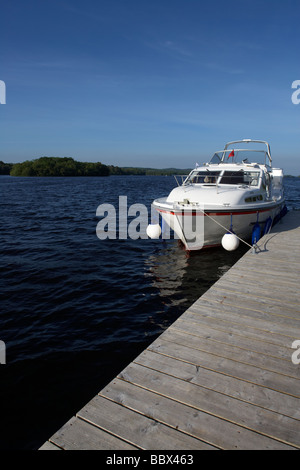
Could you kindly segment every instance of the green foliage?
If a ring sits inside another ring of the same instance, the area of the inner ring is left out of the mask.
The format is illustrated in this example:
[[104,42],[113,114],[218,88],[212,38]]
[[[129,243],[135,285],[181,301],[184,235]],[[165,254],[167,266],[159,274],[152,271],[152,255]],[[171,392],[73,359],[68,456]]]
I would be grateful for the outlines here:
[[14,164],[10,174],[12,176],[109,176],[109,168],[99,162],[93,163],[75,161],[73,158],[65,157],[62,158],[58,157],[41,157],[41,158],[16,164]]
[[179,175],[181,174],[185,175],[190,173],[191,169],[178,169],[174,168],[160,169],[149,168],[133,167],[121,167],[109,166],[110,174],[113,175],[175,175],[173,174]]
[[34,160],[28,160],[21,163],[13,164],[6,164],[0,161],[0,174],[9,174],[12,176],[37,176],[41,177],[48,176],[98,176],[121,175],[162,175],[187,174],[192,170],[188,169],[178,169],[174,168],[160,169],[133,167],[120,167],[111,165],[107,166],[99,162],[82,162],[76,161],[72,158],[68,157],[47,157],[45,156]]
[[5,163],[2,161],[0,161],[0,175],[9,175],[11,170],[13,166],[13,164]]

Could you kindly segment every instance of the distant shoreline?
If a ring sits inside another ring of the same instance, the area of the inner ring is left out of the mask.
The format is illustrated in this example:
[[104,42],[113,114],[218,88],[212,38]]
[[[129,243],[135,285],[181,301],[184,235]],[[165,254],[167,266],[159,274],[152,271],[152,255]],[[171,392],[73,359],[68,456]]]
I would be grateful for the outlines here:
[[[91,176],[107,176],[118,175],[157,176],[188,175],[193,168],[186,169],[170,168],[159,169],[144,167],[122,167],[111,165],[106,165],[99,162],[79,162],[69,157],[41,157],[38,159],[30,160],[20,163],[5,163],[0,160],[0,175],[4,175],[30,177],[46,177]],[[287,174],[283,177],[299,178],[300,176]]]
[[80,162],[68,157],[41,157],[34,160],[30,160],[20,163],[5,163],[0,160],[0,175],[4,175],[30,177],[50,177],[83,176],[97,176],[126,175],[161,175],[188,174],[192,169],[182,169],[170,168],[162,169],[135,167],[122,167],[111,165],[105,165],[100,162]]

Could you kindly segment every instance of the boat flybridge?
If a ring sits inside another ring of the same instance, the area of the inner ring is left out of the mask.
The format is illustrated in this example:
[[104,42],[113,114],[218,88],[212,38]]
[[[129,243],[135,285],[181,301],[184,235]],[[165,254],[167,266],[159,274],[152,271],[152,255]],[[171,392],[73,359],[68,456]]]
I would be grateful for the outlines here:
[[195,250],[222,245],[229,250],[236,249],[240,240],[251,241],[251,246],[255,245],[261,235],[267,232],[270,228],[286,211],[283,187],[283,169],[273,168],[270,147],[267,142],[259,140],[243,139],[243,140],[228,142],[223,150],[215,153],[209,162],[201,166],[197,164],[187,177],[183,177],[180,184],[176,176],[177,185],[168,196],[153,201],[153,206],[161,215],[166,224],[174,231],[175,237],[180,239],[187,250]]

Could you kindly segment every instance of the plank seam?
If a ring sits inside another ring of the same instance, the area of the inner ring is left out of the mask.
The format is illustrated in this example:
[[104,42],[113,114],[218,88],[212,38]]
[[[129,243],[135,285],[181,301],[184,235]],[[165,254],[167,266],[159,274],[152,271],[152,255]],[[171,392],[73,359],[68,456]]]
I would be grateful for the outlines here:
[[[254,330],[261,331],[271,334],[275,334],[283,337],[297,339],[300,337],[296,336],[292,336],[278,332],[272,332],[262,327],[258,328],[251,325],[245,325],[237,321],[228,320],[225,318],[220,318],[214,317],[214,313],[212,311],[208,312],[206,310],[202,313],[204,306],[198,306],[194,304],[185,311],[183,315],[188,314],[198,315],[204,317],[208,319],[211,317],[217,318],[219,322],[221,321],[238,325],[243,328],[244,327],[250,328]],[[246,320],[252,319],[258,322],[262,321],[267,323],[268,321],[262,318],[258,318],[231,312],[230,314],[238,318],[242,318]],[[219,314],[224,313],[224,310],[220,309],[216,309]],[[272,324],[274,322],[268,322]]]
[[[280,304],[282,303],[282,299],[280,299],[272,297],[262,296],[255,293],[255,294],[248,292],[234,290],[228,287],[226,289],[216,284],[213,286],[215,291],[216,290],[230,294],[240,295],[241,296],[251,297],[255,296],[254,301],[256,301],[256,299],[269,300]],[[291,305],[299,306],[299,302],[292,302],[285,300],[284,301],[285,305],[287,302],[290,306]],[[291,310],[297,313],[300,313],[300,310],[296,310],[291,308]]]
[[[253,367],[260,370],[269,372],[273,374],[279,375],[295,380],[299,381],[299,386],[300,384],[300,378],[279,372],[275,370],[270,369],[247,362],[238,360],[234,358],[224,355],[220,356],[220,355],[204,349],[202,349],[192,346],[189,345],[188,347],[193,350],[205,353],[206,354],[210,354],[219,358],[233,361],[239,364],[241,364]],[[171,344],[175,344],[181,346],[187,347],[187,346],[172,340],[164,339],[162,336],[159,340],[167,342]]]
[[65,450],[62,446],[58,445],[54,440],[53,441],[52,438],[48,439],[48,441],[45,441],[50,443],[59,449],[61,450]]
[[[291,363],[291,359],[281,358],[283,357],[278,356],[274,356],[270,354],[263,352],[239,346],[236,345],[229,342],[222,341],[218,339],[210,338],[206,336],[199,334],[192,333],[183,329],[171,325],[168,330],[172,330],[173,329],[179,332],[180,332],[184,333],[187,337],[190,336],[197,338],[227,346],[236,348],[242,350],[240,351],[244,351],[260,355],[267,358],[271,358],[275,359],[279,361],[283,361],[289,364]],[[235,335],[233,336],[238,336],[242,338],[245,338],[245,336],[239,335]],[[261,341],[259,341],[263,344],[265,343]],[[218,331],[223,331],[221,330],[215,330]]]
[[165,393],[158,392],[152,389],[138,384],[131,380],[127,380],[119,375],[117,378],[133,385],[139,388],[146,390],[175,402],[196,410],[208,415],[212,416],[223,421],[230,423],[234,425],[252,432],[258,435],[262,435],[268,438],[285,444],[295,448],[300,449],[300,443],[299,445],[292,443],[286,441],[277,437],[269,435],[262,431],[258,431],[240,423],[238,423],[222,416],[213,413],[196,406],[197,405],[192,405],[181,401],[175,398],[164,394]]
[[[231,307],[237,307],[244,310],[262,313],[262,314],[266,314],[266,313],[272,316],[284,318],[282,319],[290,319],[294,321],[300,321],[300,318],[295,317],[276,313],[268,311],[264,311],[254,308],[250,307],[246,307],[243,305],[232,304],[225,301],[226,297],[224,297],[224,300],[215,300],[210,298],[209,301],[214,303],[223,305]],[[204,294],[200,299],[204,301],[207,300],[204,296],[207,294]],[[295,313],[299,313],[300,315],[300,312],[293,310]]]
[[[154,418],[137,409],[119,402],[102,393],[102,391],[97,394],[100,396],[127,409],[147,418],[148,419],[163,425],[168,428],[175,430],[179,433],[193,438],[199,441],[212,446],[219,450],[224,450],[223,448],[217,445],[199,437],[184,430],[170,424],[165,421]],[[138,385],[133,382],[126,380],[119,375],[118,375],[115,380],[119,380],[130,384],[141,389],[145,390],[168,399],[172,400],[172,399],[166,396],[161,394],[154,391]]]
[[[160,371],[160,370],[150,366],[151,365],[145,365],[139,362],[138,358],[133,362],[145,368],[161,373],[179,380],[181,380],[187,383],[191,383],[196,386],[212,392],[217,393],[226,397],[229,397],[236,400],[264,410],[269,412],[274,413],[280,416],[283,416],[294,421],[299,422],[300,418],[299,419],[281,412],[266,407],[252,402],[242,398],[234,396],[224,392],[219,391],[193,381],[193,380],[190,381],[186,379],[177,376],[164,371]],[[188,364],[193,365],[181,359],[177,358],[173,358],[174,360]],[[259,384],[253,384],[257,387],[267,388],[268,390],[275,391]],[[158,351],[150,351],[158,355],[165,356],[162,354]],[[210,370],[206,368],[201,366],[196,366],[198,370],[202,368],[208,370]],[[220,372],[214,372],[217,374],[229,376]],[[250,383],[241,379],[237,379],[238,381]],[[275,392],[283,395],[284,395],[284,392]]]
[[[240,269],[239,272],[233,272],[230,270],[225,273],[215,284],[223,283],[222,282],[223,280],[227,282],[231,277],[235,277],[239,279],[243,279],[246,278],[250,281],[257,281],[256,277],[251,275],[253,271],[249,272],[248,270],[242,271],[244,270]],[[281,279],[281,283],[290,285],[294,287],[298,287],[298,280],[294,281],[289,281]],[[267,278],[265,279],[264,280],[264,284],[269,285],[274,287],[274,282],[272,281]],[[260,271],[254,271],[258,273]]]
[[[213,372],[222,374],[226,376],[240,380],[253,385],[262,387],[271,390],[275,391],[282,394],[290,396],[294,398],[299,399],[300,397],[299,395],[295,395],[291,393],[289,393],[285,391],[276,389],[270,386],[265,385],[261,383],[256,382],[227,373],[202,365],[204,364],[199,364],[180,358],[181,361],[187,363],[196,367],[200,367],[206,370],[212,371]],[[159,351],[159,354],[174,359],[180,359],[170,354],[162,353],[163,352]],[[150,345],[147,349],[152,352],[158,352],[154,349],[152,349]]]
[[135,447],[139,450],[144,450],[143,448],[134,443],[129,440],[127,440],[99,425],[84,417],[79,414],[80,413],[79,411],[76,415],[76,418],[90,425],[95,428],[99,429],[104,432],[122,441]]
[[[177,322],[177,321],[172,325],[168,328],[173,328],[179,331],[183,331],[191,335],[198,336],[198,330],[196,334],[188,331],[183,328],[179,326],[181,322],[183,325],[187,324],[203,326],[215,331],[227,334],[229,334],[228,330],[220,328],[215,326],[207,325],[204,321],[202,324],[199,322],[194,322],[188,318]],[[243,340],[248,340],[263,344],[269,344],[275,347],[279,347],[282,349],[290,350],[290,347],[276,343],[271,342],[264,339],[251,336],[247,336],[246,334],[239,334],[234,330],[230,333],[233,336],[237,336]],[[272,357],[277,358],[277,356],[269,355]],[[204,337],[200,335],[199,337]],[[255,351],[258,353],[260,351]],[[259,330],[262,331],[264,330]]]

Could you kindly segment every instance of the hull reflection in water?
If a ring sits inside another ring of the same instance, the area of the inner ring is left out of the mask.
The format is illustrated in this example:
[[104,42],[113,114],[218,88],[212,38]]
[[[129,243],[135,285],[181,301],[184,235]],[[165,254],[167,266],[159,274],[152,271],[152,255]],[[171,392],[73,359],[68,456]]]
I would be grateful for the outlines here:
[[[158,251],[149,256],[145,262],[145,275],[159,294],[165,307],[164,315],[163,319],[157,321],[163,326],[168,327],[170,320],[174,322],[174,311],[176,307],[179,315],[209,289],[248,249],[245,245],[241,245],[235,252],[231,253],[220,249],[204,250],[187,252],[179,241],[169,241],[160,243]],[[168,312],[172,312],[172,318],[168,318]]]

